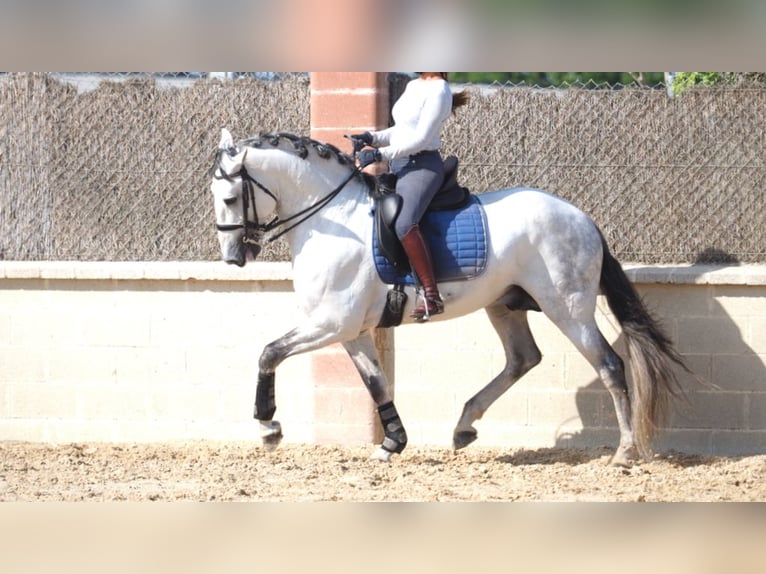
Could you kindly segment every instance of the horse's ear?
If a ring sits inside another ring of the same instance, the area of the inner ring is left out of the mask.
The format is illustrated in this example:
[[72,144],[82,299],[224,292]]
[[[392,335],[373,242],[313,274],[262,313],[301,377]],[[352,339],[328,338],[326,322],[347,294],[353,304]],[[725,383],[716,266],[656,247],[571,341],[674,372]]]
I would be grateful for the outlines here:
[[247,148],[237,154],[234,150],[226,150],[227,153],[221,154],[220,163],[221,166],[227,174],[232,175],[240,171],[247,156]]
[[218,149],[227,151],[233,148],[234,144],[232,136],[226,128],[222,128],[221,135],[221,139],[218,145]]
[[221,139],[219,143],[219,150],[227,152],[221,155],[222,166],[226,168],[227,173],[231,174],[240,170],[247,154],[247,148],[238,153],[232,137],[229,131],[224,127],[221,132]]

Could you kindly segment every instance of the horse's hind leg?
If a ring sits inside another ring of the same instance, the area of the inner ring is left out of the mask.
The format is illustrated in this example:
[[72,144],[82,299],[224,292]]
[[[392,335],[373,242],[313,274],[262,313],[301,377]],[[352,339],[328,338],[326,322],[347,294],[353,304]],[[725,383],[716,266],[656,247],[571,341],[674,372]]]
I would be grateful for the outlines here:
[[464,408],[453,435],[453,448],[457,450],[463,448],[477,439],[477,432],[473,425],[476,420],[480,419],[489,407],[518,380],[541,361],[542,357],[529,328],[526,310],[511,310],[504,304],[499,302],[487,307],[486,311],[491,322],[501,339],[505,352],[506,364],[502,372],[478,393],[465,403]]
[[377,408],[384,433],[384,439],[381,445],[373,455],[371,459],[388,462],[393,454],[401,453],[407,444],[407,435],[390,394],[386,378],[381,368],[376,347],[369,331],[364,331],[358,338],[343,343],[344,347],[348,353],[362,378]]
[[594,368],[609,392],[614,403],[620,434],[620,441],[619,446],[611,461],[613,465],[629,467],[638,456],[631,424],[631,408],[623,361],[606,340],[600,331],[594,319],[582,322],[572,319],[567,321],[560,321],[556,323]]

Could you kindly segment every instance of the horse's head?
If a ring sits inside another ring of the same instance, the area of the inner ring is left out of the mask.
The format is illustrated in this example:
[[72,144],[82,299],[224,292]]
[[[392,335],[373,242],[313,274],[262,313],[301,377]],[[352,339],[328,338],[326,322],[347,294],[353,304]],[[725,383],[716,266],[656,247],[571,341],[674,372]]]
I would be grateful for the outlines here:
[[228,130],[223,129],[217,152],[216,161],[213,167],[213,179],[211,185],[214,200],[218,237],[223,260],[228,263],[244,266],[249,257],[255,259],[260,252],[263,233],[266,228],[266,222],[274,213],[277,202],[275,196],[252,177],[247,170],[246,161],[249,148],[237,146]]

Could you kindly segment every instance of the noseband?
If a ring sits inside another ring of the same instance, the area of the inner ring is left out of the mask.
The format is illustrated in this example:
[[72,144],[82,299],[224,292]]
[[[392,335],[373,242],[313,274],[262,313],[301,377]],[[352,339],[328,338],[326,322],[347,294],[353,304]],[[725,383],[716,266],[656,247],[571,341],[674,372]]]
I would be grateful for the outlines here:
[[[270,244],[314,215],[339,194],[342,190],[359,172],[358,168],[353,169],[350,174],[342,183],[329,193],[305,209],[285,219],[281,219],[277,216],[267,223],[261,225],[257,211],[255,197],[255,190],[256,186],[278,203],[278,197],[250,174],[244,166],[247,150],[242,165],[239,171],[234,174],[226,174],[221,165],[221,155],[226,151],[220,149],[216,163],[217,170],[220,174],[214,172],[213,177],[218,180],[224,179],[233,183],[235,177],[240,177],[242,181],[242,202],[243,224],[216,224],[217,231],[226,232],[245,230],[241,241],[248,245],[259,245],[264,234],[295,221],[295,222],[271,236],[265,241]],[[249,212],[252,205],[254,221],[249,219]]]
[[[240,177],[242,181],[242,224],[216,224],[217,231],[228,232],[244,229],[242,242],[248,245],[259,245],[262,235],[278,226],[278,216],[265,224],[260,224],[256,206],[254,186],[259,188],[277,202],[277,197],[267,188],[249,174],[243,164],[239,171],[232,175],[226,173],[223,169],[220,162],[222,150],[217,159],[217,170],[220,174],[214,173],[214,178],[218,180],[224,179],[233,183],[235,177]],[[254,221],[249,220],[249,214],[251,205],[253,210]]]

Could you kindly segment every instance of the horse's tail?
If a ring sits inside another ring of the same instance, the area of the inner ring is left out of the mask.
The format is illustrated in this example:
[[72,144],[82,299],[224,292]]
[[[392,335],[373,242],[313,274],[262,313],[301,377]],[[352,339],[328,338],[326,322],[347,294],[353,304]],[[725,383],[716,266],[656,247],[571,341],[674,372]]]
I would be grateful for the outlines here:
[[677,376],[675,366],[690,372],[680,354],[675,349],[671,341],[656,320],[652,317],[619,263],[610,252],[602,234],[603,258],[600,286],[608,304],[621,326],[629,356],[630,371],[632,382],[630,390],[632,421],[635,442],[641,456],[648,459],[651,455],[651,442],[657,430],[666,420],[671,399],[681,397],[684,393]]

